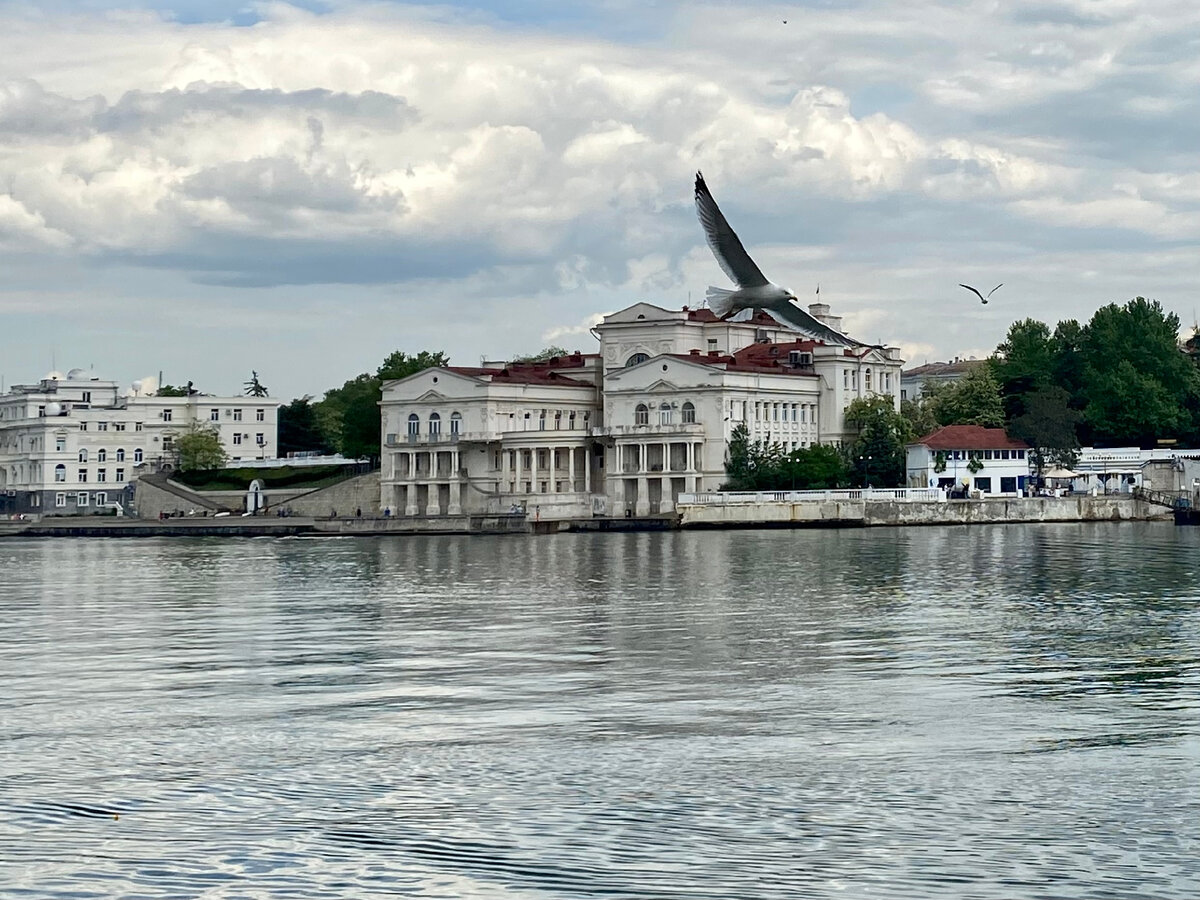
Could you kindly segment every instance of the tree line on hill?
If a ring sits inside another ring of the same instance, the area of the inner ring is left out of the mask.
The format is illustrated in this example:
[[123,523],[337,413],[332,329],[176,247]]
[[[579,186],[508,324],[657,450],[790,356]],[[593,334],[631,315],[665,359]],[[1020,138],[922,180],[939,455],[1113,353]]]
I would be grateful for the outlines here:
[[848,446],[838,448],[815,446],[786,453],[777,445],[752,444],[743,429],[734,432],[727,463],[727,490],[770,490],[902,485],[905,481],[905,446],[942,426],[965,424],[999,428],[1030,445],[1032,462],[1037,472],[1050,465],[1074,466],[1080,446],[1136,446],[1147,448],[1163,444],[1200,445],[1200,329],[1181,348],[1178,316],[1165,312],[1158,302],[1138,297],[1122,305],[1111,303],[1097,310],[1085,325],[1075,320],[1060,321],[1054,329],[1032,318],[1014,322],[995,353],[953,384],[925,383],[920,399],[903,401],[899,413],[886,398],[855,399],[846,410],[846,424],[856,437]]

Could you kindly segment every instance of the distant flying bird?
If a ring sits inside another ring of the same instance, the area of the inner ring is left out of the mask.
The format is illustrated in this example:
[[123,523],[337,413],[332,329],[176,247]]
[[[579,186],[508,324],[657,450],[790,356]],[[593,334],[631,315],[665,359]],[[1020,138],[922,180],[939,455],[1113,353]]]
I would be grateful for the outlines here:
[[695,184],[695,199],[698,216],[704,229],[709,246],[721,267],[739,289],[731,290],[708,286],[706,294],[710,308],[717,317],[724,317],[735,311],[752,308],[768,310],[811,337],[837,344],[867,346],[833,330],[793,303],[797,299],[793,293],[768,281],[746,251],[737,235],[729,225],[708,188],[701,173],[697,172]]
[[1002,287],[1003,283],[999,284],[985,295],[981,294],[979,290],[972,286],[960,283],[959,286],[964,288],[972,292],[977,296],[978,296],[983,304],[987,304],[988,300],[995,291]]

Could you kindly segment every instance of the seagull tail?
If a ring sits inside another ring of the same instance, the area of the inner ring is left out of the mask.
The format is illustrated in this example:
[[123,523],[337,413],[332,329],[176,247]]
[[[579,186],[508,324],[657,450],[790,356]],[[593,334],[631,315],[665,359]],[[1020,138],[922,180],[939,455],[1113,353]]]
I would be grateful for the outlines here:
[[735,292],[727,289],[709,286],[706,292],[706,297],[710,309],[717,317],[722,318],[735,310],[735,303],[732,297]]

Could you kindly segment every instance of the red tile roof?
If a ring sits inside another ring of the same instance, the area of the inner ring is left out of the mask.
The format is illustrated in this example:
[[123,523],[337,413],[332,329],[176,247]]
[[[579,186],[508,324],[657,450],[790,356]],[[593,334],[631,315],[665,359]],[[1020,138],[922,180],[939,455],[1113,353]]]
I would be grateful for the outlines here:
[[447,370],[459,374],[474,377],[490,377],[493,382],[535,384],[561,384],[565,386],[589,386],[589,382],[577,380],[562,372],[585,368],[586,360],[598,358],[599,354],[584,354],[576,353],[551,358],[541,362],[514,362],[505,366],[487,367],[446,366]]
[[1002,428],[990,428],[974,425],[954,425],[943,427],[913,442],[937,450],[983,450],[1006,449],[1030,449],[1025,442],[1010,438]]
[[811,377],[815,374],[810,366],[798,367],[789,364],[789,353],[794,350],[811,352],[820,342],[809,339],[799,339],[791,342],[769,343],[756,343],[736,351],[733,355],[711,351],[704,353],[697,350],[687,354],[668,354],[672,357],[706,365],[723,365],[726,371],[760,373]]

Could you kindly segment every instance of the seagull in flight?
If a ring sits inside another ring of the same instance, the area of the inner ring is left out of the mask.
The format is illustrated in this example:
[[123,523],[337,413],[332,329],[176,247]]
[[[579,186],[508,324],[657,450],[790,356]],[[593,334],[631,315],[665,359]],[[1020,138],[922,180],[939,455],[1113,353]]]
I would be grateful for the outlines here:
[[715,315],[722,318],[738,310],[753,308],[767,310],[808,336],[831,343],[843,345],[868,346],[831,329],[792,302],[798,300],[791,291],[769,282],[749,255],[721,212],[701,173],[697,171],[695,183],[695,200],[697,213],[708,243],[718,263],[739,289],[731,290],[709,286],[706,295],[710,307]]
[[995,291],[1002,287],[1003,283],[996,285],[985,297],[979,290],[972,286],[960,283],[959,286],[964,288],[972,292],[977,296],[978,296],[983,304],[987,304],[988,300]]

